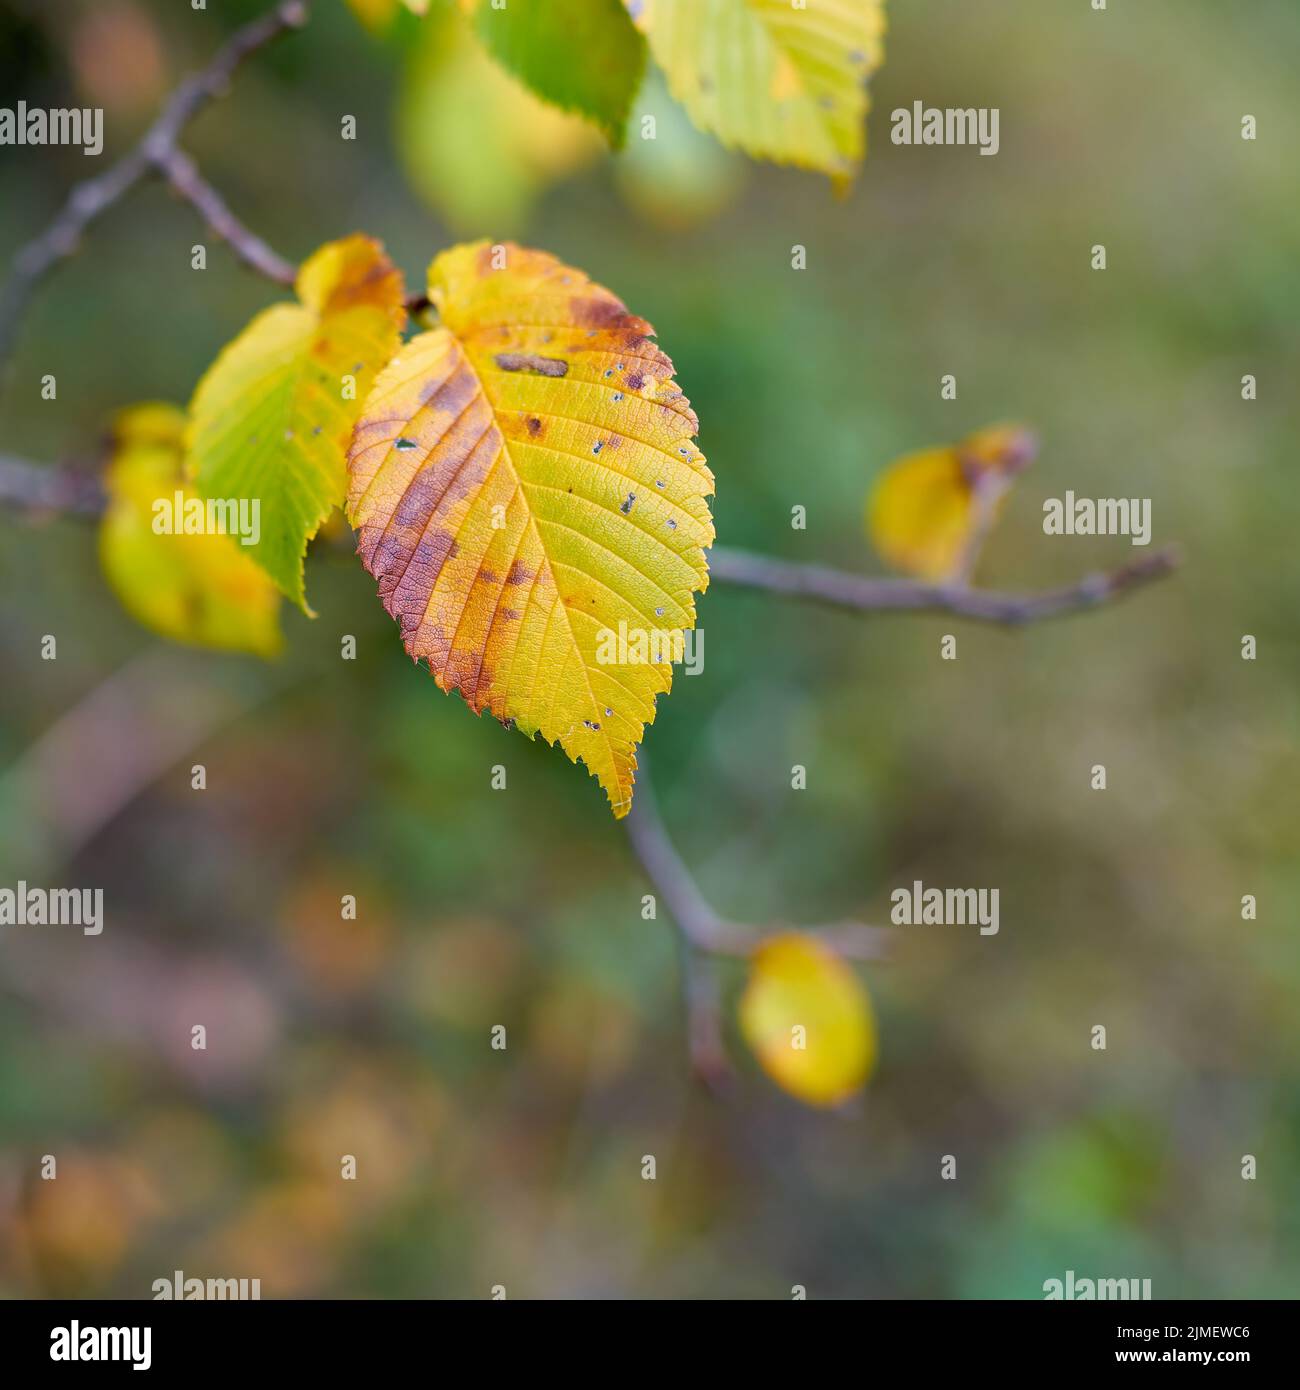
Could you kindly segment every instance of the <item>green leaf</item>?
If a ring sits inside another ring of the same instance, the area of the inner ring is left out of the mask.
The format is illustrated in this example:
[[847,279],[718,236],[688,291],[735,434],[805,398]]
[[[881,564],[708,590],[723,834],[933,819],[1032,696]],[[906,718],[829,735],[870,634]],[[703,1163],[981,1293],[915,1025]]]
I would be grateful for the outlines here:
[[489,0],[479,0],[475,14],[475,29],[494,57],[537,95],[563,109],[579,113],[598,125],[616,149],[623,145],[628,115],[645,67],[647,45],[618,0],[513,0],[503,9],[493,8]]
[[299,303],[276,305],[258,315],[220,355],[197,386],[190,409],[187,469],[203,496],[217,500],[256,500],[260,510],[260,539],[248,552],[287,596],[310,614],[305,597],[303,567],[307,544],[330,512],[343,503],[347,484],[346,454],[353,426],[376,373],[396,352],[405,318],[402,278],[377,242],[359,235],[324,245],[300,268],[296,285]]
[[416,191],[454,231],[465,237],[519,235],[527,225],[536,200],[552,184],[570,176],[602,156],[605,146],[599,132],[587,121],[543,101],[493,60],[460,10],[443,5],[423,21],[405,57],[396,114],[397,149],[406,173]]

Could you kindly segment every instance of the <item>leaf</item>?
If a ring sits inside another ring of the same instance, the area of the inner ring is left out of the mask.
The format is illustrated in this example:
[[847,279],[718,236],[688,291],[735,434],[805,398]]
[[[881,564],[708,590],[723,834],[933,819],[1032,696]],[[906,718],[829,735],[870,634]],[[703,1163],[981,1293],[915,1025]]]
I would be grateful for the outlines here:
[[202,503],[183,478],[184,412],[167,404],[145,404],[120,412],[112,425],[113,455],[104,475],[109,502],[99,530],[100,557],[107,578],[127,611],[139,622],[171,640],[220,649],[249,651],[268,658],[282,646],[279,625],[280,593],[237,541],[226,534],[158,534],[154,528],[158,503],[172,504],[178,491],[186,502]]
[[544,103],[491,59],[467,21],[457,10],[443,9],[425,20],[403,68],[397,111],[397,147],[407,176],[423,199],[460,234],[468,236],[522,232],[534,203],[545,188],[596,160],[604,150],[603,140],[587,121]]
[[635,102],[639,118],[655,116],[656,139],[633,139],[614,163],[614,181],[637,217],[669,232],[689,229],[716,218],[734,202],[750,169],[741,154],[723,148],[716,139],[694,127],[681,106],[672,100],[660,71],[651,69]]
[[405,320],[403,281],[376,241],[357,235],[321,246],[300,268],[296,285],[299,304],[277,304],[258,315],[222,352],[199,383],[191,404],[187,467],[203,496],[216,499],[258,499],[261,515],[261,539],[249,551],[284,593],[307,612],[302,569],[307,543],[346,494],[346,454],[352,428],[376,372],[395,352]]
[[648,325],[609,292],[546,253],[483,242],[445,251],[429,268],[429,295],[442,325],[413,339],[379,376],[357,424],[350,457],[349,517],[359,534],[359,551],[413,658],[427,661],[440,689],[460,691],[471,708],[556,743],[600,780],[618,818],[630,809],[636,747],[672,677],[668,660],[695,621],[694,594],[708,585],[704,553],[715,536],[707,503],[714,481],[692,439],[698,423]]
[[799,9],[786,0],[623,0],[638,27],[647,34],[652,53],[667,76],[671,90],[698,126],[753,155],[824,172],[843,183],[851,178],[865,151],[864,125],[868,104],[865,81],[883,60],[884,0],[813,0]]
[[828,1107],[837,1105],[864,1086],[876,1057],[876,1031],[870,1000],[857,975],[833,950],[814,938],[797,932],[768,937],[753,954],[749,978],[739,1004],[738,1019],[742,1035],[771,1079],[784,1090],[809,1105]]
[[618,0],[568,0],[562,5],[550,0],[516,0],[502,9],[493,7],[489,0],[478,0],[475,13],[475,30],[494,57],[540,97],[564,110],[579,113],[597,124],[615,148],[622,147],[630,107],[645,68],[647,45]]
[[944,579],[956,571],[977,520],[976,489],[989,489],[990,520],[1000,511],[1005,490],[1014,476],[1031,462],[1037,447],[1033,435],[1021,425],[999,425],[977,432],[956,445],[925,450],[899,458],[882,473],[867,500],[867,530],[881,557],[895,569],[927,579]]

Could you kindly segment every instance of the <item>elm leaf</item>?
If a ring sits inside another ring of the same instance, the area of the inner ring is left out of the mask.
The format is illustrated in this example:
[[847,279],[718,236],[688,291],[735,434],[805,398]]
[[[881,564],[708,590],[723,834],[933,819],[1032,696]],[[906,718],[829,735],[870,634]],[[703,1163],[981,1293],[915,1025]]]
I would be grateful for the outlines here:
[[475,13],[475,30],[494,57],[538,96],[560,108],[583,115],[598,125],[616,149],[623,145],[628,115],[646,65],[646,42],[618,0],[513,0],[504,8],[496,8],[487,0],[479,0]]
[[883,60],[884,0],[813,0],[799,8],[785,0],[623,0],[631,17],[647,36],[653,56],[666,75],[671,90],[699,127],[754,156],[825,172],[842,185],[851,179],[865,151],[864,123],[868,107],[866,81]]
[[649,324],[582,273],[539,251],[482,242],[445,251],[429,268],[429,297],[441,324],[411,340],[379,375],[357,425],[350,454],[348,516],[358,533],[358,550],[412,657],[428,664],[440,689],[459,691],[472,709],[556,744],[598,778],[618,818],[630,808],[638,745],[695,619],[694,594],[708,585],[704,551],[715,537],[708,504],[714,480],[692,439],[699,425]]
[[[185,511],[205,505],[185,482],[183,471],[184,411],[170,404],[150,403],[118,412],[112,427],[112,455],[104,474],[108,503],[100,525],[99,546],[104,573],[126,610],[139,622],[170,640],[218,649],[246,651],[265,657],[273,656],[282,645],[279,627],[280,593],[232,534],[185,531]],[[174,503],[181,498],[180,515]]]
[[766,1073],[780,1087],[806,1104],[824,1107],[837,1106],[863,1087],[873,1067],[876,1053],[876,1028],[868,994],[856,974],[836,952],[815,938],[799,933],[784,933],[766,939],[753,954],[750,975],[739,1004],[738,1017],[741,1033]]
[[343,503],[347,482],[346,456],[352,428],[375,375],[396,351],[406,316],[402,278],[376,241],[357,235],[324,245],[301,266],[296,283],[298,302],[277,304],[259,314],[221,353],[198,384],[191,403],[186,465],[200,492],[209,499],[257,501],[260,511],[260,539],[248,551],[286,595],[307,612],[303,571],[306,546],[330,512]]

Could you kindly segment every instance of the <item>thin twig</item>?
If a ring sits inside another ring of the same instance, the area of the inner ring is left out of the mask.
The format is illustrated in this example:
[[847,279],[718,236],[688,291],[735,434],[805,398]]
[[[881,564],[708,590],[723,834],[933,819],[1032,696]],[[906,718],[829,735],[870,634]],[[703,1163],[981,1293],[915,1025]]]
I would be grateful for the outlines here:
[[[210,102],[223,95],[243,61],[283,32],[303,26],[309,14],[310,0],[282,0],[271,11],[237,30],[202,71],[187,78],[179,85],[138,145],[102,174],[76,185],[47,229],[19,250],[0,296],[0,368],[13,352],[21,319],[35,288],[57,264],[74,254],[87,227],[151,172],[168,173],[167,165],[176,152],[179,139],[190,122]],[[259,242],[260,252],[247,250],[255,240],[217,199],[225,214],[225,230],[215,229],[230,240],[245,260],[266,274],[272,265],[279,272],[288,264]]]
[[282,257],[237,219],[216,189],[203,178],[193,160],[181,150],[175,148],[160,156],[158,166],[166,176],[173,190],[195,207],[215,234],[225,240],[241,261],[268,279],[283,285],[294,285],[297,273],[296,266]]
[[642,750],[635,797],[625,823],[632,848],[685,938],[695,949],[712,954],[747,956],[756,943],[756,934],[749,929],[722,919],[702,895],[689,871],[672,844],[658,811],[647,768],[645,754]]
[[857,612],[921,611],[946,612],[960,617],[1013,626],[1090,609],[1116,599],[1175,570],[1180,559],[1177,547],[1167,546],[1110,571],[1092,573],[1071,584],[1044,591],[1024,593],[983,590],[952,582],[941,583],[861,576],[816,565],[787,561],[724,547],[714,547],[709,553],[710,576],[722,582],[749,587]]
[[[648,772],[646,754],[641,750],[635,797],[624,822],[632,848],[687,942],[696,950],[711,955],[748,957],[765,937],[777,932],[777,927],[758,927],[724,918],[707,902],[671,841],[658,810]],[[843,923],[832,926],[804,929],[843,954],[860,959],[880,959],[886,954],[892,937],[890,930],[856,923]]]
[[[672,843],[658,811],[645,754],[641,751],[635,799],[624,823],[635,854],[677,926],[690,1055],[694,1071],[711,1089],[723,1090],[731,1076],[723,1032],[723,1020],[715,957],[748,957],[772,931],[721,918],[704,897]],[[854,923],[806,930],[845,956],[877,960],[886,954],[891,938],[890,931]]]
[[103,511],[106,499],[99,476],[92,472],[63,467],[40,467],[8,455],[0,455],[0,501],[23,511],[40,513],[94,516]]

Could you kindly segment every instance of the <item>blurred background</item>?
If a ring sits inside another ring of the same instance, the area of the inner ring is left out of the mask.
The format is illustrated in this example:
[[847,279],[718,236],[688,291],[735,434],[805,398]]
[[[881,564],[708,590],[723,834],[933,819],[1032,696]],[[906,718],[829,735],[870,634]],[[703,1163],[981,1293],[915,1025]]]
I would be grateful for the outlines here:
[[[753,164],[694,131],[653,81],[635,109],[658,114],[659,141],[613,158],[583,125],[545,113],[453,31],[383,21],[385,5],[320,0],[309,27],[256,57],[185,142],[240,216],[290,259],[358,228],[381,237],[414,285],[437,249],[474,234],[524,238],[583,268],[652,320],[701,419],[722,542],[868,571],[862,497],[889,459],[1005,418],[1033,425],[1043,444],[984,556],[981,584],[1044,587],[1134,557],[1125,538],[1045,538],[1041,501],[1064,493],[1152,498],[1153,541],[1183,544],[1182,572],[1116,607],[1013,634],[936,617],[844,617],[717,585],[701,603],[705,671],[678,679],[646,741],[669,829],[717,909],[755,924],[888,919],[890,889],[911,884],[999,887],[1002,929],[901,928],[892,960],[866,969],[882,1038],[877,1072],[859,1101],[827,1115],[777,1091],[737,1042],[738,1086],[721,1100],[691,1080],[673,930],[639,915],[646,884],[595,783],[555,751],[471,716],[411,665],[349,546],[316,548],[307,567],[314,623],[286,610],[286,653],[272,664],[166,646],[124,615],[101,578],[90,524],[0,515],[0,881],[103,886],[106,930],[0,928],[0,1294],[140,1297],[170,1273],[261,1278],[263,1296],[438,1296],[790,1297],[1039,1297],[1048,1277],[1150,1277],[1155,1297],[1300,1296],[1300,1039],[1296,801],[1300,704],[1295,383],[1300,365],[1300,203],[1294,149],[1300,12],[1288,1],[1147,0],[1143,5],[894,3],[861,178],[843,201],[822,177]],[[144,398],[184,402],[213,355],[277,292],[242,269],[163,187],[148,185],[113,210],[36,297],[0,407],[0,450],[42,461],[88,457],[115,408]],[[106,153],[0,148],[0,259],[45,225],[71,185],[130,146],[176,81],[263,3],[7,0],[0,7],[0,104],[104,106]],[[1001,109],[1001,152],[892,146],[888,113],[914,102]],[[339,1154],[356,1154],[360,1181],[339,1182]],[[509,792],[488,789],[492,764],[509,767]],[[341,635],[357,635],[359,660],[338,660]]]

